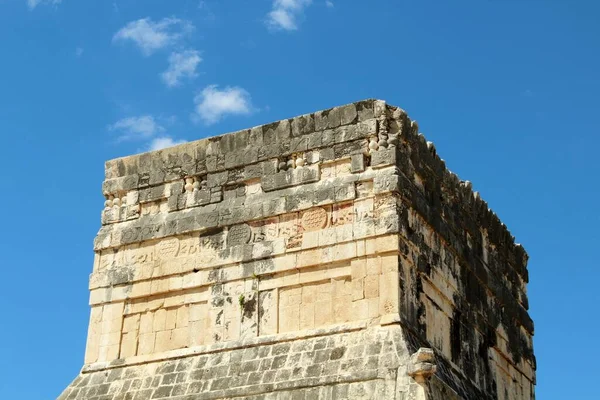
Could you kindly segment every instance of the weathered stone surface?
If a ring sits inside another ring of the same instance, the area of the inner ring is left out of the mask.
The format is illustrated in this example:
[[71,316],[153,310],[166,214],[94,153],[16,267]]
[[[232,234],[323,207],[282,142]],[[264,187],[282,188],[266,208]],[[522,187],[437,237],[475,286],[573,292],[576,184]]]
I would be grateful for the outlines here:
[[453,175],[403,111],[380,100],[367,100],[162,150],[106,162],[103,188],[106,202],[94,247],[96,255],[89,285],[91,311],[84,369],[59,399],[287,399],[534,399],[535,363],[532,344],[533,324],[527,312],[527,254],[469,185]]

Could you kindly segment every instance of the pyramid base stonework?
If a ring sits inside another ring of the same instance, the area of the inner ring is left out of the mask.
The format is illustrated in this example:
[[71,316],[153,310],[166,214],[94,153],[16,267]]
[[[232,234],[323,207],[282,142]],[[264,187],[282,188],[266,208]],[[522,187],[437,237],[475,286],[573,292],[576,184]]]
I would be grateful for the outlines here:
[[[398,324],[370,327],[360,323],[324,329],[200,347],[171,354],[168,359],[136,364],[134,360],[121,366],[118,362],[85,370],[62,395],[61,399],[93,399],[112,400],[169,398],[181,400],[202,399],[374,399],[413,399],[442,398],[447,400],[466,398],[487,399],[475,387],[463,388],[458,385],[451,386],[441,381],[425,376],[422,381],[415,374],[421,364],[415,362],[401,328]],[[467,390],[461,396],[455,390]],[[444,397],[427,396],[438,393]]]
[[107,162],[101,227],[94,245],[96,255],[89,285],[91,310],[84,368],[59,399],[111,400],[172,399],[448,399],[533,400],[536,367],[532,341],[533,323],[527,312],[527,254],[469,184],[447,170],[432,143],[426,141],[404,111],[379,100],[367,100],[229,134]]

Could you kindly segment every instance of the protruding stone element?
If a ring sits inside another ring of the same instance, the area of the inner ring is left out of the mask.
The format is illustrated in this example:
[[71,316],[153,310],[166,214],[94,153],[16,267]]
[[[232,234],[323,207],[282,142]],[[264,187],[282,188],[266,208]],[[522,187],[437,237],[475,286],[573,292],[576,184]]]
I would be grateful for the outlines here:
[[417,352],[413,353],[410,358],[407,370],[407,374],[413,378],[419,383],[423,383],[436,373],[435,354],[433,350],[429,348],[420,348]]
[[365,169],[365,158],[364,154],[360,153],[361,154],[356,154],[351,157],[351,171],[352,173],[363,172]]
[[385,101],[381,100],[376,100],[373,102],[374,106],[374,114],[375,118],[379,118],[383,116],[385,116],[387,106]]
[[227,242],[228,246],[234,246],[238,245],[247,244],[250,240],[252,233],[251,228],[246,224],[242,224],[240,225],[236,225],[231,227],[228,232],[227,237]]
[[[206,189],[207,185],[207,181],[205,177],[194,176],[192,177],[188,177],[184,179],[184,184],[183,188],[187,193],[191,193],[196,192],[200,190]],[[175,186],[171,185],[172,192],[172,196],[177,194],[177,190],[173,190]],[[180,192],[181,186],[177,186]]]
[[373,138],[369,141],[369,145],[368,146],[371,151],[375,151],[379,149],[379,145],[377,140],[374,138]]
[[396,135],[389,135],[388,143],[390,147],[396,147],[398,144],[398,136]]
[[171,259],[176,256],[179,250],[179,239],[175,238],[168,238],[160,241],[157,245],[157,256],[161,259],[167,260]]
[[305,230],[309,231],[321,229],[325,227],[327,223],[327,213],[324,209],[320,207],[316,207],[303,213],[302,218],[302,225]]
[[461,181],[461,186],[470,191],[472,190],[472,185],[470,181]]
[[185,179],[185,185],[184,187],[187,192],[192,192],[194,187],[193,185],[194,181],[195,180],[191,177]]
[[410,128],[411,126],[411,134],[416,135],[418,134],[419,130],[419,126],[417,121],[416,120],[412,120],[411,123]]
[[290,158],[287,162],[287,168],[294,169],[296,167],[296,163],[295,158],[291,157]]
[[435,154],[436,150],[434,143],[430,141],[427,141],[427,148],[432,152]]

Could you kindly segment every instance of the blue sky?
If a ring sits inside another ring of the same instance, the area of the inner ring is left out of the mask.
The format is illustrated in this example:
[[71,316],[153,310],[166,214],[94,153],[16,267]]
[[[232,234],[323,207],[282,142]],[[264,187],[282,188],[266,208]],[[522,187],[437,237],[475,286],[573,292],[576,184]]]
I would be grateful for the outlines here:
[[4,153],[0,160],[0,180],[5,194],[1,201],[4,222],[0,235],[2,327],[0,333],[0,399],[54,399],[82,367],[88,318],[87,280],[93,264],[92,240],[100,225],[104,160],[178,142],[193,140],[367,98],[380,98],[406,109],[452,170],[472,183],[530,254],[530,311],[536,326],[534,344],[538,362],[537,396],[541,399],[589,399],[597,392],[588,379],[600,374],[598,337],[600,300],[598,251],[600,216],[597,212],[600,138],[598,115],[600,84],[600,3],[596,1],[536,0],[384,1],[317,0],[187,1],[0,0],[0,136]]

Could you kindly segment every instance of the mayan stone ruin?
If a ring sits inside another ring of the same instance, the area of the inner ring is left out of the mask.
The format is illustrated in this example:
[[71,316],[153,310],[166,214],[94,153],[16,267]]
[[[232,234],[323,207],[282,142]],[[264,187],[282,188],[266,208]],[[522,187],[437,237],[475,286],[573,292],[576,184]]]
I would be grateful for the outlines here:
[[91,311],[84,367],[59,400],[232,399],[451,399],[534,399],[535,365],[532,342],[533,323],[528,314],[526,252],[468,183],[451,173],[404,111],[379,100],[367,100],[253,128],[106,162],[103,192],[106,197],[101,226],[94,244],[95,258],[89,283]]

